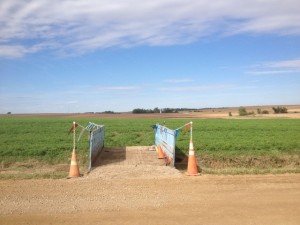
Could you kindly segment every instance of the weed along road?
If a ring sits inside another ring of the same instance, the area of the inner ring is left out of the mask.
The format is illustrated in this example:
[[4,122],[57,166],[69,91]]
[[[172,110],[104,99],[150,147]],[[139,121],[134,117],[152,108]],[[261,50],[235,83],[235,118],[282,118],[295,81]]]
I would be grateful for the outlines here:
[[[52,180],[47,179],[35,180],[0,180],[0,218],[1,224],[93,224],[223,224],[299,224],[300,218],[300,175],[295,174],[281,175],[266,175],[222,176],[204,175],[196,177],[191,177],[176,173],[172,173],[172,169],[167,167],[160,167],[162,171],[156,170],[157,177],[153,174],[149,176],[145,173],[139,176],[133,176],[105,177],[87,176],[79,178]],[[170,170],[168,174],[164,170]],[[127,169],[132,171],[132,167]]]

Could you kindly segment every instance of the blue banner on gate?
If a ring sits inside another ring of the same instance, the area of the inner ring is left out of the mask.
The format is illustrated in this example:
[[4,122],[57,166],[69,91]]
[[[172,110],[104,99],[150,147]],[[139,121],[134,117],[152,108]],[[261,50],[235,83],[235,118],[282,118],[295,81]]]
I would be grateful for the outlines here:
[[104,147],[104,126],[98,125],[96,126],[95,126],[91,132],[90,145],[90,158],[89,169],[90,171],[93,166],[93,164]]
[[156,146],[160,145],[159,146],[161,147],[163,151],[169,159],[170,161],[170,165],[173,166],[174,166],[175,160],[175,144],[177,133],[177,131],[176,130],[172,130],[166,127],[165,127],[158,124],[156,125],[155,142]]

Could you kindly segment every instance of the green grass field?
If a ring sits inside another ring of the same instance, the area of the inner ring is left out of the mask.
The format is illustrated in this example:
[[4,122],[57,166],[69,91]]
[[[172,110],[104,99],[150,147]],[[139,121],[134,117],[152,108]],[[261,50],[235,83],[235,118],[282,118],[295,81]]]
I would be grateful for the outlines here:
[[[204,171],[211,172],[221,169],[234,167],[239,168],[257,169],[264,168],[286,168],[282,171],[299,171],[300,165],[300,120],[295,119],[193,119],[193,144],[199,158],[200,166]],[[0,161],[4,166],[17,162],[36,160],[42,163],[53,164],[68,163],[72,149],[72,135],[68,135],[68,131],[71,127],[73,119],[67,118],[41,117],[0,117]],[[105,147],[148,145],[154,144],[154,132],[150,126],[154,124],[166,122],[166,126],[172,129],[179,127],[188,122],[188,119],[153,119],[95,118],[91,119],[73,118],[77,122],[85,126],[89,121],[105,125]],[[86,164],[89,152],[87,134],[85,134],[77,145],[77,154],[82,164]],[[189,145],[189,133],[184,135],[182,131],[177,138],[176,149],[177,153],[187,153]],[[76,133],[79,134],[80,128]]]

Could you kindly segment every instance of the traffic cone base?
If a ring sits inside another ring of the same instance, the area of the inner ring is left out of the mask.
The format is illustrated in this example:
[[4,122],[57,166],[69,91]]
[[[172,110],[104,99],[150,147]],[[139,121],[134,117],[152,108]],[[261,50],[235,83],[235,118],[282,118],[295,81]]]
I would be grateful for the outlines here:
[[196,157],[193,155],[189,155],[188,162],[188,166],[186,175],[191,176],[198,176],[201,174],[199,173],[198,172],[197,164],[196,160]]
[[68,178],[80,177],[79,167],[77,163],[75,150],[73,149],[71,161],[70,169]]
[[164,159],[165,157],[164,153],[160,145],[158,145],[158,159]]
[[171,160],[167,155],[165,158],[165,165],[167,166],[171,164]]
[[188,166],[186,175],[191,176],[199,176],[200,174],[198,172],[197,161],[196,159],[194,150],[193,145],[192,139],[190,140],[189,151]]

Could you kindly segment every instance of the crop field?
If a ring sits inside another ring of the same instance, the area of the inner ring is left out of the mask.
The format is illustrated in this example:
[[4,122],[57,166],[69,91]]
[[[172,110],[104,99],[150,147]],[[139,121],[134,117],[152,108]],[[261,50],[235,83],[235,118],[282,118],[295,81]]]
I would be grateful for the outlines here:
[[[119,224],[141,224],[146,220],[152,224],[194,224],[215,224],[275,224],[299,224],[299,200],[300,174],[291,174],[300,172],[300,119],[193,119],[193,142],[202,175],[197,177],[184,176],[187,167],[183,171],[163,166],[128,166],[110,165],[96,168],[90,173],[79,178],[67,179],[73,142],[72,135],[67,134],[74,120],[85,127],[89,121],[105,125],[105,147],[153,145],[154,141],[154,132],[151,126],[157,123],[163,124],[172,129],[180,127],[191,119],[145,118],[103,118],[96,115],[92,117],[73,116],[69,117],[55,116],[50,117],[46,116],[4,116],[0,117],[0,202],[4,206],[0,208],[0,221],[4,224],[18,224],[20,220],[25,224],[84,224],[88,223]],[[181,131],[177,137],[176,152],[178,164],[187,158],[183,155],[188,152],[189,142],[189,133]],[[77,144],[77,156],[82,174],[87,167],[88,151],[87,132]],[[222,174],[252,174],[248,175],[227,176]],[[77,138],[81,129],[77,127]],[[219,174],[214,176],[209,174]]]
[[[272,172],[273,168],[280,172],[299,172],[300,168],[300,119],[193,119],[193,141],[200,167],[203,173],[216,173],[221,170],[225,173],[227,168],[235,168],[235,173],[239,173],[245,169],[250,173],[261,170]],[[23,117],[5,116],[0,118],[0,161],[3,169],[17,162],[36,161],[42,164],[68,164],[72,148],[72,134],[68,135],[68,131],[72,126],[73,120],[84,126],[89,122],[105,125],[105,147],[134,146],[149,146],[154,144],[154,132],[151,126],[157,123],[164,124],[169,128],[175,129],[190,121],[189,119],[144,118],[90,118],[40,117]],[[77,144],[77,155],[81,165],[86,165],[89,155],[87,131]],[[181,129],[176,142],[176,154],[181,155],[187,154],[189,145],[189,133],[184,134]],[[78,126],[77,131],[77,136],[81,130]]]

